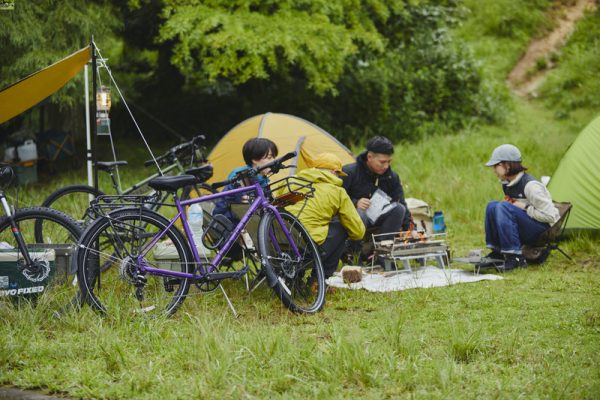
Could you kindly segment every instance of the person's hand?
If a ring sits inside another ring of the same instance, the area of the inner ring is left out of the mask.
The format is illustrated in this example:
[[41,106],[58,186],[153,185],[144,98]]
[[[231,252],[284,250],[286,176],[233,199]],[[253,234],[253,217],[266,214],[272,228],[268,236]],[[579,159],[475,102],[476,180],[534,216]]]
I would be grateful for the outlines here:
[[505,195],[503,200],[507,202],[513,203],[513,204],[515,203],[516,199],[509,197],[511,196]]
[[521,201],[516,201],[512,204],[515,206],[519,208],[524,210],[526,207],[526,203]]
[[365,210],[369,208],[371,204],[371,203],[370,199],[366,198],[362,198],[357,201],[356,206],[358,209],[362,209]]

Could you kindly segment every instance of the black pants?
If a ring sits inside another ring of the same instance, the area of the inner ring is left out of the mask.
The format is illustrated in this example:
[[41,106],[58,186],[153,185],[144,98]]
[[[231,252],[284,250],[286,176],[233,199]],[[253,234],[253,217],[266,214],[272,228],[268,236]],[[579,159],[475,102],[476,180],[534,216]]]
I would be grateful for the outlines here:
[[398,232],[403,230],[402,225],[406,212],[405,206],[400,203],[395,203],[385,214],[381,215],[375,223],[371,223],[368,219],[365,211],[361,209],[357,210],[367,229],[374,226],[379,228],[378,230],[381,234]]
[[345,241],[348,235],[345,229],[337,217],[335,217],[330,223],[327,238],[320,246],[320,253],[324,271],[326,278],[331,277],[338,267],[339,261],[345,249]]

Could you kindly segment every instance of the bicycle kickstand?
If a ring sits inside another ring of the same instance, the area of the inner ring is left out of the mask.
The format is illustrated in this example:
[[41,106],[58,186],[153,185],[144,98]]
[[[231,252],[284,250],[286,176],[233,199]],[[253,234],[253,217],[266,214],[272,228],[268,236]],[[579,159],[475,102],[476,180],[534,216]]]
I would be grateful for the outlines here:
[[233,305],[225,291],[221,283],[219,283],[219,287],[221,290],[236,320],[239,316],[239,315],[236,311]]

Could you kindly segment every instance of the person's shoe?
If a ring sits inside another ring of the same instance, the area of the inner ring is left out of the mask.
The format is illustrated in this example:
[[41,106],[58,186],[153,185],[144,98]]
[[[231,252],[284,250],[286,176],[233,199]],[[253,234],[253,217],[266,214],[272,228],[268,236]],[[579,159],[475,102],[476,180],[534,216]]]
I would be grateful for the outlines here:
[[519,268],[527,268],[527,264],[526,260],[522,254],[505,254],[505,261],[503,265],[496,268],[500,272],[505,272],[513,270]]
[[480,262],[476,264],[476,272],[483,268],[495,268],[497,269],[504,264],[504,255],[500,252],[496,250],[492,250],[489,254],[481,258]]
[[489,259],[498,260],[504,260],[504,255],[500,252],[494,249],[490,253],[485,256],[485,258]]

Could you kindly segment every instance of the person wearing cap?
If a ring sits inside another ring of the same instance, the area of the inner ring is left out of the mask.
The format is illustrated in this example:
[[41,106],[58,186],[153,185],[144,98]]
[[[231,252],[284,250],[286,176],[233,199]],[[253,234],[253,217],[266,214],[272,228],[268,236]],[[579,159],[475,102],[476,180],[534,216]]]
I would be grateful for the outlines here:
[[500,272],[526,267],[527,263],[522,254],[521,248],[523,244],[534,243],[542,233],[551,227],[559,218],[559,212],[554,205],[550,194],[544,185],[526,172],[527,168],[522,165],[521,153],[517,147],[511,144],[504,144],[494,149],[490,159],[485,165],[492,168],[502,184],[502,188],[505,196],[503,201],[492,201],[488,203],[485,215],[485,232],[486,246],[492,250],[487,257],[491,259],[504,259],[504,264],[496,267]]
[[[348,175],[342,178],[344,187],[351,199],[367,228],[378,227],[380,233],[393,233],[401,231],[407,231],[411,229],[411,216],[404,197],[404,191],[398,174],[391,170],[391,163],[394,150],[393,144],[388,138],[381,136],[375,136],[367,142],[366,150],[357,156],[355,163],[343,166],[343,171]],[[366,211],[370,206],[372,194],[379,188],[391,198],[392,206],[374,222],[368,219]]]
[[340,176],[346,175],[342,170],[342,163],[337,155],[330,153],[322,153],[312,160],[311,168],[303,169],[296,176],[314,183],[314,197],[309,198],[305,205],[303,201],[285,208],[294,215],[299,215],[300,222],[304,225],[313,239],[320,249],[321,258],[326,278],[332,276],[336,270],[345,248],[344,244],[346,239],[357,240],[361,239],[365,233],[365,227],[349,196],[343,188]]

